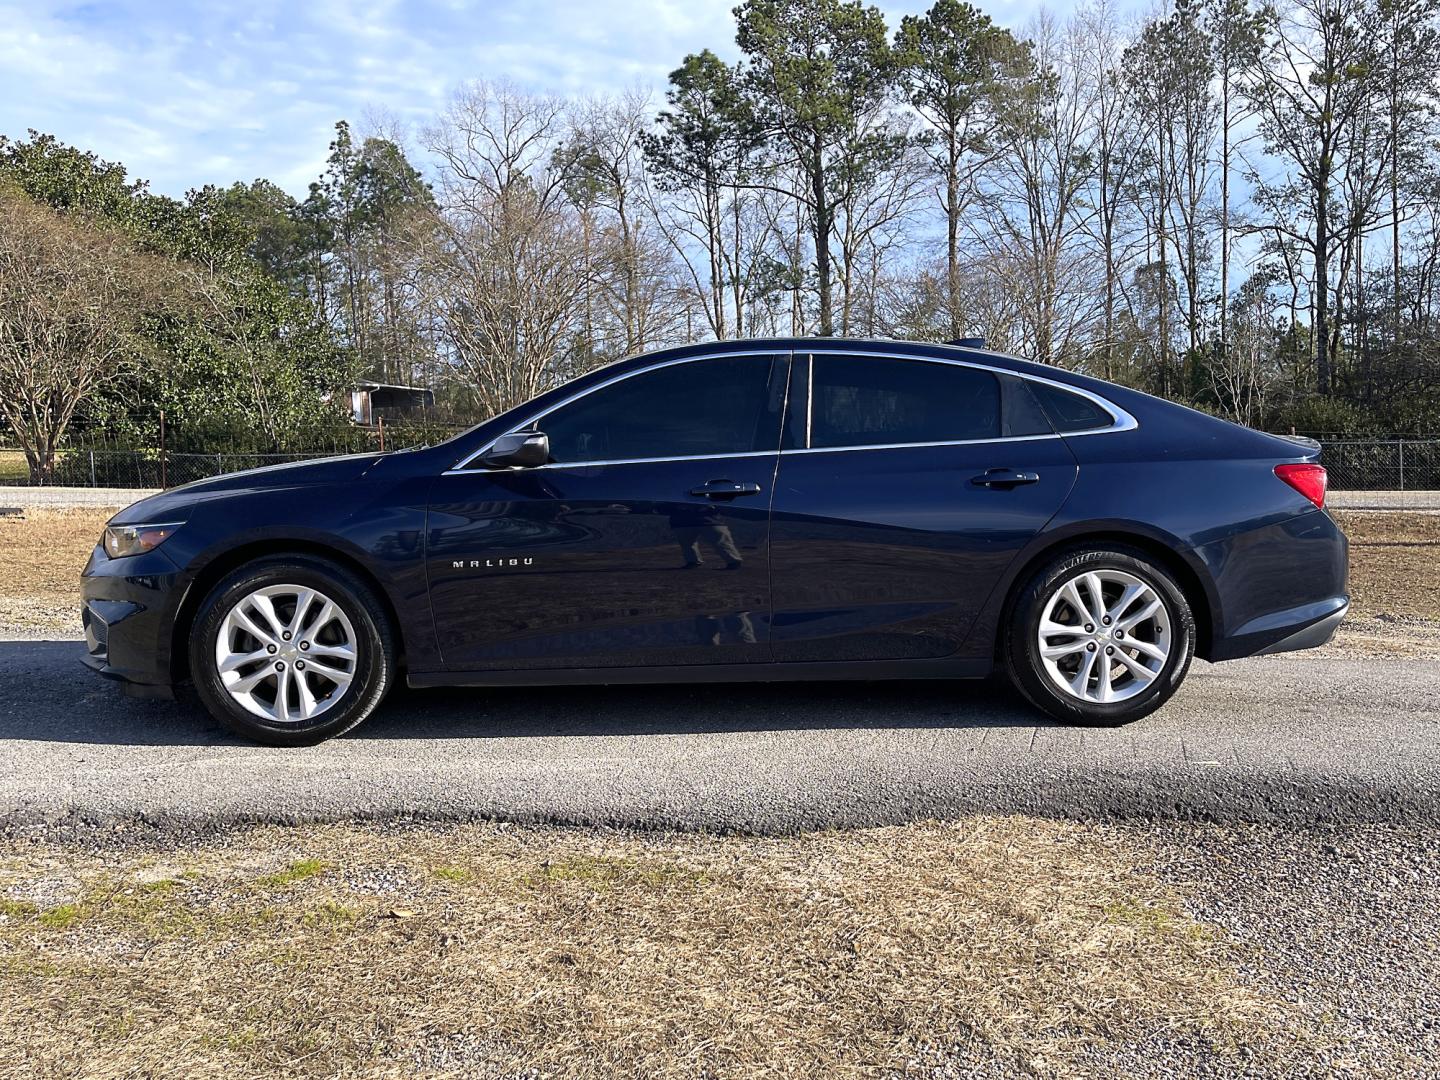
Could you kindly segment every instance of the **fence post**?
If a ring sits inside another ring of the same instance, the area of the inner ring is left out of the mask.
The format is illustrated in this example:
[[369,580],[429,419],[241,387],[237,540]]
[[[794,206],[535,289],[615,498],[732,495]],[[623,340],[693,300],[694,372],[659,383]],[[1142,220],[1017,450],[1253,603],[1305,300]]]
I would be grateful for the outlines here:
[[96,481],[95,456],[93,448],[89,450],[89,469],[92,488],[98,486]]
[[384,417],[383,415],[378,418],[379,444],[379,451],[383,453],[385,450],[385,432]]
[[165,419],[164,410],[159,410],[160,470],[161,488],[168,488]]
[[1404,453],[1405,441],[1402,439],[1398,441],[1399,447],[1398,451],[1399,457],[1399,490],[1405,491],[1405,457]]

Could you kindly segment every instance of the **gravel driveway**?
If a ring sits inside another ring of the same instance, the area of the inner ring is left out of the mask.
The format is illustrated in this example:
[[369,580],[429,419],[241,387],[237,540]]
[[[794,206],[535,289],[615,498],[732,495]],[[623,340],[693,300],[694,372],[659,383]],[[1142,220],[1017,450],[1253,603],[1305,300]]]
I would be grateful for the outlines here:
[[1268,821],[1431,821],[1440,807],[1440,665],[1432,658],[1301,654],[1195,667],[1185,688],[1165,711],[1120,730],[1087,730],[1046,724],[1000,685],[939,683],[573,688],[398,692],[355,734],[317,747],[289,752],[241,744],[198,713],[172,703],[133,700],[80,668],[78,642],[0,642],[0,820],[8,823],[69,818],[182,822],[299,821],[412,815],[782,833],[808,828],[887,824],[980,811],[1015,811],[1078,817]]

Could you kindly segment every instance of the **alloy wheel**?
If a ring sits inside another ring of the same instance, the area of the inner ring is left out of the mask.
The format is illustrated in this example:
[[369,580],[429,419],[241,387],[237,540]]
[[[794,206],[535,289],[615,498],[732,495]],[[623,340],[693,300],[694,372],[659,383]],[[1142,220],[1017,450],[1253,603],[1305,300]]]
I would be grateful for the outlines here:
[[227,694],[247,711],[266,720],[297,724],[314,720],[339,702],[357,673],[357,636],[350,620],[336,602],[315,588],[281,583],[256,589],[235,603],[221,623],[215,646],[216,669]]
[[1081,571],[1056,587],[1044,604],[1037,633],[1038,656],[1049,679],[1066,695],[1095,705],[1122,702],[1145,691],[1165,668],[1173,645],[1170,612],[1155,588],[1133,574],[1112,568]]

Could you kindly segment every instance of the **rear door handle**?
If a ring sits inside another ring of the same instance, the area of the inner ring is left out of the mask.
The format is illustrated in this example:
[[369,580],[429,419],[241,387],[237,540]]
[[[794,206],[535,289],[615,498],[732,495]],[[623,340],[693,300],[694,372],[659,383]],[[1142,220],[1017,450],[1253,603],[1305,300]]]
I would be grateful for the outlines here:
[[726,479],[717,479],[690,490],[692,496],[716,499],[729,499],[744,496],[761,494],[761,485],[753,482],[737,482]]
[[981,475],[972,478],[971,483],[977,486],[998,489],[1011,489],[1018,486],[1036,483],[1040,478],[1038,473],[1007,468],[991,468]]

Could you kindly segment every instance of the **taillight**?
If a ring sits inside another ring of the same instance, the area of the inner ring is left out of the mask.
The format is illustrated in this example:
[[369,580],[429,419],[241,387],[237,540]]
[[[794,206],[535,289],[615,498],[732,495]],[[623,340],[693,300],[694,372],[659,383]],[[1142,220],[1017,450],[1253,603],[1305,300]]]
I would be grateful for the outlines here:
[[1327,488],[1327,473],[1323,466],[1311,463],[1278,464],[1274,469],[1275,475],[1285,482],[1320,508],[1324,507]]

